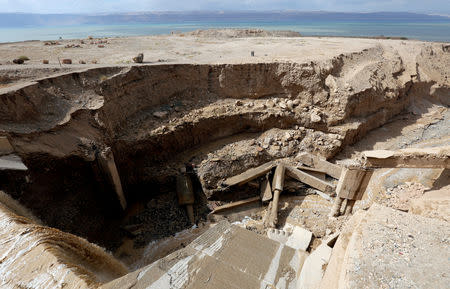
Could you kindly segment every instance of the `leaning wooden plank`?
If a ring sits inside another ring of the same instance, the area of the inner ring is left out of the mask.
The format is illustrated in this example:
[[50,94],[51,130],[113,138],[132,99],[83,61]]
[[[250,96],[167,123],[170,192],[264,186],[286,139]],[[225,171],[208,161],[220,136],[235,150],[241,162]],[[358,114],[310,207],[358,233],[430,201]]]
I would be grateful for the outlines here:
[[334,178],[339,179],[341,172],[341,167],[338,165],[331,163],[320,157],[306,152],[302,152],[302,153],[297,154],[296,159],[306,165],[314,168],[324,172]]
[[113,154],[112,149],[108,147],[102,151],[98,153],[98,162],[102,171],[107,178],[110,184],[113,188],[123,209],[125,210],[127,206],[126,199],[123,190],[120,178],[115,162]]
[[262,202],[266,202],[271,200],[272,198],[272,191],[270,183],[268,179],[267,178],[263,180],[260,185],[260,195]]
[[287,175],[314,188],[315,188],[324,192],[330,192],[332,191],[336,188],[333,184],[315,177],[305,172],[299,170],[293,167],[286,167],[286,171]]
[[363,162],[366,167],[379,168],[377,167],[390,168],[450,168],[450,146],[443,146],[445,147],[427,148],[411,148],[394,151],[383,150],[365,151],[363,153]]
[[271,170],[276,164],[277,163],[271,162],[266,163],[258,167],[250,169],[238,175],[229,178],[224,181],[223,184],[225,186],[241,185],[259,177],[265,174]]
[[316,169],[323,170],[330,176],[336,179],[339,179],[341,172],[342,169],[341,166],[334,164],[318,157],[317,156],[314,160],[314,166]]
[[343,170],[336,189],[337,196],[340,198],[353,200],[358,195],[360,187],[362,183],[366,173],[366,171],[361,169],[354,169],[344,168]]
[[254,197],[247,199],[235,202],[230,203],[222,206],[220,206],[214,209],[210,214],[214,214],[230,209],[243,205],[255,202],[260,200],[260,199],[259,195],[258,197]]

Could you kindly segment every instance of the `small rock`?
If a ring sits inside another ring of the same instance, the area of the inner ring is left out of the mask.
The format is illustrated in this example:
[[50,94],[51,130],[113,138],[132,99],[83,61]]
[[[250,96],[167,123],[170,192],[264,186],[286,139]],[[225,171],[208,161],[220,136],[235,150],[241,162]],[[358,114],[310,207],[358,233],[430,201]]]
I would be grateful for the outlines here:
[[244,106],[249,107],[253,107],[254,105],[254,103],[252,102],[248,103]]
[[320,122],[321,121],[321,117],[315,112],[313,112],[310,116],[310,118],[311,122],[316,123]]
[[144,58],[144,54],[143,53],[139,53],[136,57],[133,58],[133,61],[136,63],[142,63]]
[[97,60],[92,60],[91,63],[93,64],[97,64],[98,63]]
[[266,137],[265,136],[264,141],[263,143],[267,144],[271,144],[273,141],[274,140],[270,137]]
[[256,149],[258,152],[262,152],[264,149],[262,147],[258,146],[257,145]]
[[62,59],[61,63],[62,62],[64,64],[72,64],[72,60],[70,59]]
[[162,118],[166,117],[169,113],[166,111],[156,111],[158,112],[154,112],[153,115],[154,117],[158,118]]
[[43,60],[42,63],[45,64],[49,64],[49,60]]
[[79,60],[79,64],[85,64],[87,63],[83,60]]
[[286,103],[288,109],[291,110],[294,108],[294,105],[292,100],[288,100]]
[[98,45],[98,48],[104,48],[106,46],[102,45]]
[[298,106],[300,104],[300,100],[299,99],[295,99],[294,101],[293,99],[293,104],[294,106]]
[[243,104],[244,103],[240,100],[236,100],[235,105],[236,106],[242,106]]
[[278,104],[280,108],[285,109],[287,108],[287,106],[285,102],[281,102]]
[[22,59],[13,59],[13,63],[18,64],[23,64],[24,62],[24,60]]
[[267,107],[271,108],[275,107],[275,103],[271,100],[267,100],[266,105]]

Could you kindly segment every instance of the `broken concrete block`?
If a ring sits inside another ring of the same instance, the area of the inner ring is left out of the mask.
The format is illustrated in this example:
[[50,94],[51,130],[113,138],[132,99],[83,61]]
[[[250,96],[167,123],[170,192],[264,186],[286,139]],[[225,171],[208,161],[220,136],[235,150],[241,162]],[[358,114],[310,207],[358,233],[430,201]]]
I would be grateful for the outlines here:
[[286,243],[286,245],[298,250],[301,250],[306,251],[308,248],[312,238],[312,232],[298,226],[294,226],[293,230],[288,239]]
[[315,188],[324,192],[331,192],[333,191],[335,187],[333,184],[315,177],[305,172],[299,170],[293,167],[286,167],[286,171],[287,175],[314,188]]
[[297,281],[297,289],[315,289],[319,288],[319,286],[325,272],[325,269],[328,263],[332,253],[332,248],[325,244],[321,244],[307,257],[304,263],[299,277]]
[[241,185],[268,173],[276,164],[277,163],[272,162],[268,162],[258,167],[250,169],[238,175],[229,178],[224,181],[223,184],[225,186]]
[[287,232],[284,230],[280,230],[272,228],[267,231],[267,235],[270,239],[281,243],[294,249],[306,251],[308,248],[312,238],[312,232],[298,226],[294,226],[292,232]]
[[288,240],[290,234],[287,232],[286,231],[272,228],[267,231],[267,235],[269,239],[276,241],[282,244],[286,244],[286,243]]

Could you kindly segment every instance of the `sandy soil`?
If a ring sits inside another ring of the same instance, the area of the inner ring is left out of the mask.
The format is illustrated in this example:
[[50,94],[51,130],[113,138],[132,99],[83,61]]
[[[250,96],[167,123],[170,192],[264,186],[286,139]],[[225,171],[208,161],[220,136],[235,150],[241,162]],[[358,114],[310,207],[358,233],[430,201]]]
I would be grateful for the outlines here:
[[[125,66],[133,64],[132,58],[139,53],[144,53],[144,61],[142,65],[168,63],[225,64],[286,62],[295,62],[299,63],[326,60],[341,54],[361,51],[377,45],[393,46],[404,54],[409,55],[419,51],[426,42],[414,41],[321,37],[262,37],[221,38],[213,37],[209,34],[202,36],[178,34],[178,35],[149,36],[97,39],[64,40],[58,41],[56,45],[45,45],[47,41],[36,41],[0,44],[0,88],[19,80],[39,78],[62,72],[87,68],[115,65]],[[21,65],[13,65],[12,60],[21,56],[27,56],[30,60]],[[62,59],[71,59],[73,64],[59,64]],[[46,65],[42,64],[43,59],[50,62]],[[87,64],[78,64],[82,60]],[[254,50],[254,58],[250,55]]]

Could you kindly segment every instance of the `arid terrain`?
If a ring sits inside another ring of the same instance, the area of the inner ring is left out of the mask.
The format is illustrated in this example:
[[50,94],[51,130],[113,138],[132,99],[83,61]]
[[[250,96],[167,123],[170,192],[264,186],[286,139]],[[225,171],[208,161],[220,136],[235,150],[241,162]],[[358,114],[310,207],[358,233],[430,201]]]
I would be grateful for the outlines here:
[[[36,41],[0,44],[0,191],[0,283],[1,288],[133,288],[205,288],[346,288],[444,288],[449,285],[450,235],[449,145],[450,141],[450,44],[404,40],[316,37],[303,37],[287,32],[274,33],[224,30],[160,36],[49,41]],[[380,166],[364,166],[367,183],[358,186],[359,197],[345,197],[344,206],[334,217],[329,215],[349,186],[343,172],[352,169],[349,159],[370,158],[364,151],[389,150],[391,158],[400,149],[417,149],[426,156],[400,151],[401,161]],[[192,193],[195,201],[182,203],[180,195],[180,177],[189,180],[184,188]],[[253,169],[270,164],[269,168],[256,177],[232,182]],[[296,247],[302,241],[287,241],[289,236],[296,236],[299,227],[309,238],[305,247]],[[263,189],[273,177],[270,199],[263,199]],[[268,225],[273,207],[279,208],[275,226]],[[139,53],[144,53],[143,63],[132,62]],[[12,63],[21,56],[28,57],[24,64]],[[279,168],[283,168],[280,189],[277,182]],[[274,198],[277,190],[281,192],[278,207]],[[194,224],[189,220],[192,205]]]

